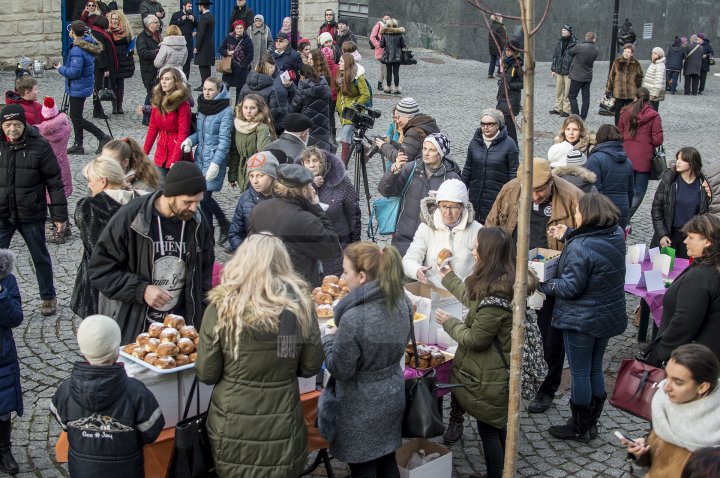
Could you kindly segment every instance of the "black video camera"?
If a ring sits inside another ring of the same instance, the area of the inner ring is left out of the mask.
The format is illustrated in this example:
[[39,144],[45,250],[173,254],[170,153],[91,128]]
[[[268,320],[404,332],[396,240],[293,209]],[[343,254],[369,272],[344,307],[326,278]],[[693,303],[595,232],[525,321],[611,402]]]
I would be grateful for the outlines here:
[[350,107],[344,108],[342,112],[342,118],[349,121],[357,128],[366,130],[373,128],[375,120],[381,116],[381,112],[357,103],[355,103]]

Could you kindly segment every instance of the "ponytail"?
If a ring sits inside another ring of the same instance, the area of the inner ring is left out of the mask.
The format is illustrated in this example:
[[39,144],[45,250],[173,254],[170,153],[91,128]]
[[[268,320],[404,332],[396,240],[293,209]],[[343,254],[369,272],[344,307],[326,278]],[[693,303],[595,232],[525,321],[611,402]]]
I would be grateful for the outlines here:
[[397,310],[404,296],[403,283],[404,271],[402,265],[402,259],[397,249],[393,246],[387,246],[382,249],[370,242],[356,242],[348,246],[344,252],[345,257],[351,262],[356,272],[365,272],[369,280],[377,280],[380,288],[383,292],[389,313]]
[[147,158],[138,142],[128,136],[121,139],[111,141],[104,145],[103,149],[117,152],[123,159],[128,161],[128,171],[135,171],[134,179],[145,183],[155,191],[160,187],[160,180],[158,171],[154,164]]
[[628,122],[628,133],[630,138],[634,138],[637,132],[638,126],[638,115],[649,101],[650,94],[648,89],[644,87],[641,87],[637,89],[634,102],[624,108],[629,109]]

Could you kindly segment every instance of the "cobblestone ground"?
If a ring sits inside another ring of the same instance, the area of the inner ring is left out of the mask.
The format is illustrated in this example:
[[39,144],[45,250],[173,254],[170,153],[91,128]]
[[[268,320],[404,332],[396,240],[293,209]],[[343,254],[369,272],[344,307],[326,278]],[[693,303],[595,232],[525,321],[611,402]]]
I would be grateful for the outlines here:
[[[79,320],[68,308],[81,251],[81,241],[75,236],[66,245],[49,245],[55,271],[58,305],[58,316],[44,319],[38,312],[40,303],[32,262],[18,234],[10,247],[18,254],[17,273],[24,301],[25,321],[14,333],[18,345],[25,401],[25,415],[14,418],[13,451],[21,467],[20,478],[68,476],[67,468],[54,462],[54,447],[60,428],[48,412],[49,401],[58,384],[69,375],[72,363],[79,358],[75,336]],[[532,415],[522,412],[517,474],[524,477],[618,477],[627,471],[623,454],[611,432],[617,428],[632,436],[641,436],[647,429],[646,423],[608,406],[602,419],[599,437],[586,445],[552,439],[547,432],[548,425],[560,423],[569,416],[567,371],[558,399],[546,414]],[[423,112],[431,114],[452,141],[452,156],[462,165],[468,143],[479,124],[478,111],[495,105],[496,82],[486,78],[487,65],[475,61],[458,60],[428,50],[417,50],[418,65],[400,68],[403,95],[414,96]],[[712,137],[718,133],[718,78],[709,75],[706,93],[699,97],[669,96],[660,106],[668,153],[682,146],[691,145],[698,147],[707,162],[717,160]],[[544,156],[562,120],[547,113],[554,105],[554,85],[547,63],[537,64],[535,99],[536,103],[534,155]],[[133,111],[145,97],[138,72],[126,85],[125,116],[112,116],[109,122],[116,137],[130,136],[142,143],[146,131]],[[452,447],[454,475],[462,478],[485,470],[476,427],[467,417],[464,438]],[[608,388],[612,387],[619,361],[637,349],[636,328],[630,323],[625,333],[611,340],[605,359]],[[588,125],[594,131],[609,118],[596,115],[597,104],[603,92],[608,62],[598,62],[595,69],[596,79],[592,85],[592,105]],[[656,185],[652,184],[633,224],[632,240],[648,242],[653,234],[648,211]],[[75,191],[70,200],[70,212],[87,190],[80,169],[93,155],[71,157]],[[371,134],[383,134],[387,126],[391,108],[398,98],[375,92],[374,105],[384,113]],[[62,79],[50,70],[40,81],[40,96],[51,95],[60,103],[63,90]],[[227,187],[216,196],[226,213],[231,213],[240,193]],[[375,157],[369,165],[370,190],[373,198],[377,196],[376,186],[383,169]],[[376,91],[379,65],[373,60],[365,60],[369,79]],[[5,89],[12,89],[13,74],[0,72],[0,79]],[[349,475],[344,464],[332,461],[337,477]],[[86,151],[92,152],[98,144],[89,134],[85,140]],[[632,316],[638,301],[628,296],[628,315]],[[198,71],[194,69],[189,80],[194,87],[198,85]],[[217,260],[226,261],[229,257],[217,247]],[[366,59],[372,59],[372,52],[366,49],[361,52]]]

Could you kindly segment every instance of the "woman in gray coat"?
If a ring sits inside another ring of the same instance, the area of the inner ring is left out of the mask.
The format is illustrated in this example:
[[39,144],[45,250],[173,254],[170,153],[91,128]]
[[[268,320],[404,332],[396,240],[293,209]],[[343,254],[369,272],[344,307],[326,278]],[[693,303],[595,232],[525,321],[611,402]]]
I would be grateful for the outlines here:
[[252,25],[248,27],[247,32],[253,43],[253,58],[251,66],[254,69],[261,57],[273,49],[273,38],[269,27],[264,23],[264,15],[256,14]]
[[409,338],[413,312],[412,306],[403,291],[403,270],[399,253],[393,246],[381,249],[373,243],[359,242],[346,247],[343,260],[343,276],[351,292],[335,306],[336,327],[329,329],[323,340],[326,367],[334,378],[337,401],[335,438],[329,450],[339,460],[349,464],[352,477],[373,476],[392,478],[399,475],[394,451],[401,445],[401,426],[405,405],[403,374],[400,364]]

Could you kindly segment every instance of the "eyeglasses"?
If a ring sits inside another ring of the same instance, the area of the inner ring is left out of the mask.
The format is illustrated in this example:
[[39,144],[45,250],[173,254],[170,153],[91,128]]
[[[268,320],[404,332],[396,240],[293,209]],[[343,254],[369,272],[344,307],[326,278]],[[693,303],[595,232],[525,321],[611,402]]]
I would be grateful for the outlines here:
[[88,7],[94,7],[97,5],[95,4],[91,4],[89,3],[85,5]]
[[494,122],[486,123],[487,122],[482,122],[480,123],[481,127],[485,127],[487,128],[495,126],[498,126],[498,123]]
[[438,208],[439,208],[441,212],[445,213],[446,212],[456,212],[463,209],[463,206],[449,206],[439,205]]

